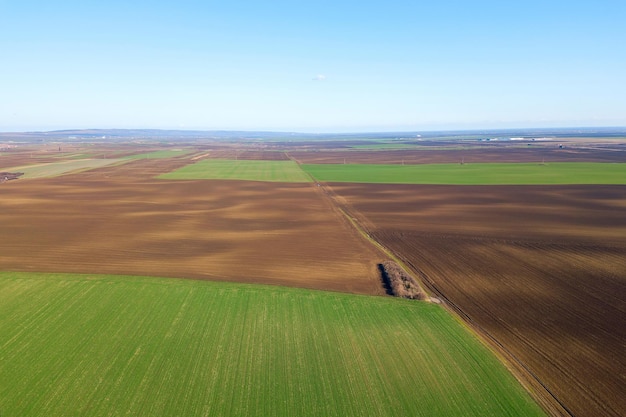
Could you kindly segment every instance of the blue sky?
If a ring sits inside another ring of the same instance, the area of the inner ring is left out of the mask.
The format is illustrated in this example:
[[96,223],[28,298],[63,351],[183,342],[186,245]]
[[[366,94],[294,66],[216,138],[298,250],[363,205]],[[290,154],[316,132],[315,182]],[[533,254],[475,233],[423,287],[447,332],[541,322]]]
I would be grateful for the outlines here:
[[279,130],[325,132],[567,126],[626,126],[626,0],[569,1],[553,0],[515,2],[501,1],[319,1],[311,2],[277,1],[55,1],[0,1],[0,131],[78,128],[157,128]]

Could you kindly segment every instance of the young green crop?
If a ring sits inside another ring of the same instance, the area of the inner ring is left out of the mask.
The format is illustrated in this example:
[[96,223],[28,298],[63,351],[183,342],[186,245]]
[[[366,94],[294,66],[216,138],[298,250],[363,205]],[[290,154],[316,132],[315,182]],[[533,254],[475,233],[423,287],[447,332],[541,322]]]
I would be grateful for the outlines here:
[[23,417],[85,415],[94,416],[318,416],[538,416],[544,414],[498,360],[440,306],[420,302],[277,287],[152,278],[82,275],[11,273],[0,273],[0,408],[2,415]]
[[355,164],[318,164],[302,165],[303,169],[319,181],[333,182],[428,184],[489,185],[596,184],[626,184],[626,163],[551,163],[547,164],[533,163],[473,163],[471,164],[445,164],[397,165]]
[[172,172],[158,176],[162,179],[223,179],[280,182],[310,182],[311,178],[293,161],[237,160],[204,160],[193,164],[191,164]]

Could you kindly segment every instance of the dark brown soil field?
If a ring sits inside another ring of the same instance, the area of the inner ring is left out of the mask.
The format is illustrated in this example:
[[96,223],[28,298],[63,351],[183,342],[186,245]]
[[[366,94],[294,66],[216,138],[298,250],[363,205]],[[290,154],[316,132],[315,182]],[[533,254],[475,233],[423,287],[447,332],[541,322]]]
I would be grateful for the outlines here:
[[558,415],[595,416],[623,416],[626,411],[626,357],[625,353],[626,333],[626,186],[426,186],[351,184],[330,184],[336,197],[376,240],[392,250],[420,276],[427,287],[461,315],[474,328],[492,342],[546,407]]
[[152,179],[156,175],[186,164],[188,159],[146,159],[76,174],[47,179],[9,181],[0,188],[0,270],[61,272],[134,274],[276,284],[370,294],[384,294],[377,265],[384,258],[354,230],[314,185],[233,181],[169,181]]

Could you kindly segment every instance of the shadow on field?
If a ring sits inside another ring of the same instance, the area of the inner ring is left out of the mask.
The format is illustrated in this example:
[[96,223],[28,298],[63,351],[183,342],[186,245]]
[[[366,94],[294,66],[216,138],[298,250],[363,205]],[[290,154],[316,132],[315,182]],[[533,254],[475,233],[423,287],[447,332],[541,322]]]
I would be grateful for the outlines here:
[[380,264],[377,265],[381,275],[381,280],[386,294],[391,296],[395,296],[394,295],[391,285],[391,282],[388,275],[387,274],[383,265],[383,264],[378,263]]

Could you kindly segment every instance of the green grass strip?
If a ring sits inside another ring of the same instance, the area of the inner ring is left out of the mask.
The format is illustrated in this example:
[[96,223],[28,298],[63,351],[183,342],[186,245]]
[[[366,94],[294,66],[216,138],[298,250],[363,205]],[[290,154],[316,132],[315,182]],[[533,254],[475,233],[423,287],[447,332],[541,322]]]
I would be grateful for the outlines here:
[[538,416],[545,415],[499,361],[440,306],[407,300],[264,286],[139,277],[2,272],[0,278],[0,409],[3,416],[227,416],[499,416]]
[[303,169],[319,181],[330,182],[421,184],[493,185],[524,185],[573,184],[626,184],[626,163],[569,163],[491,163],[451,164],[393,165],[355,164],[320,164],[302,165]]
[[157,178],[166,179],[218,179],[262,181],[277,182],[311,182],[311,178],[293,161],[272,161],[250,160],[219,160],[205,160],[192,164],[188,165],[173,172],[161,175]]

